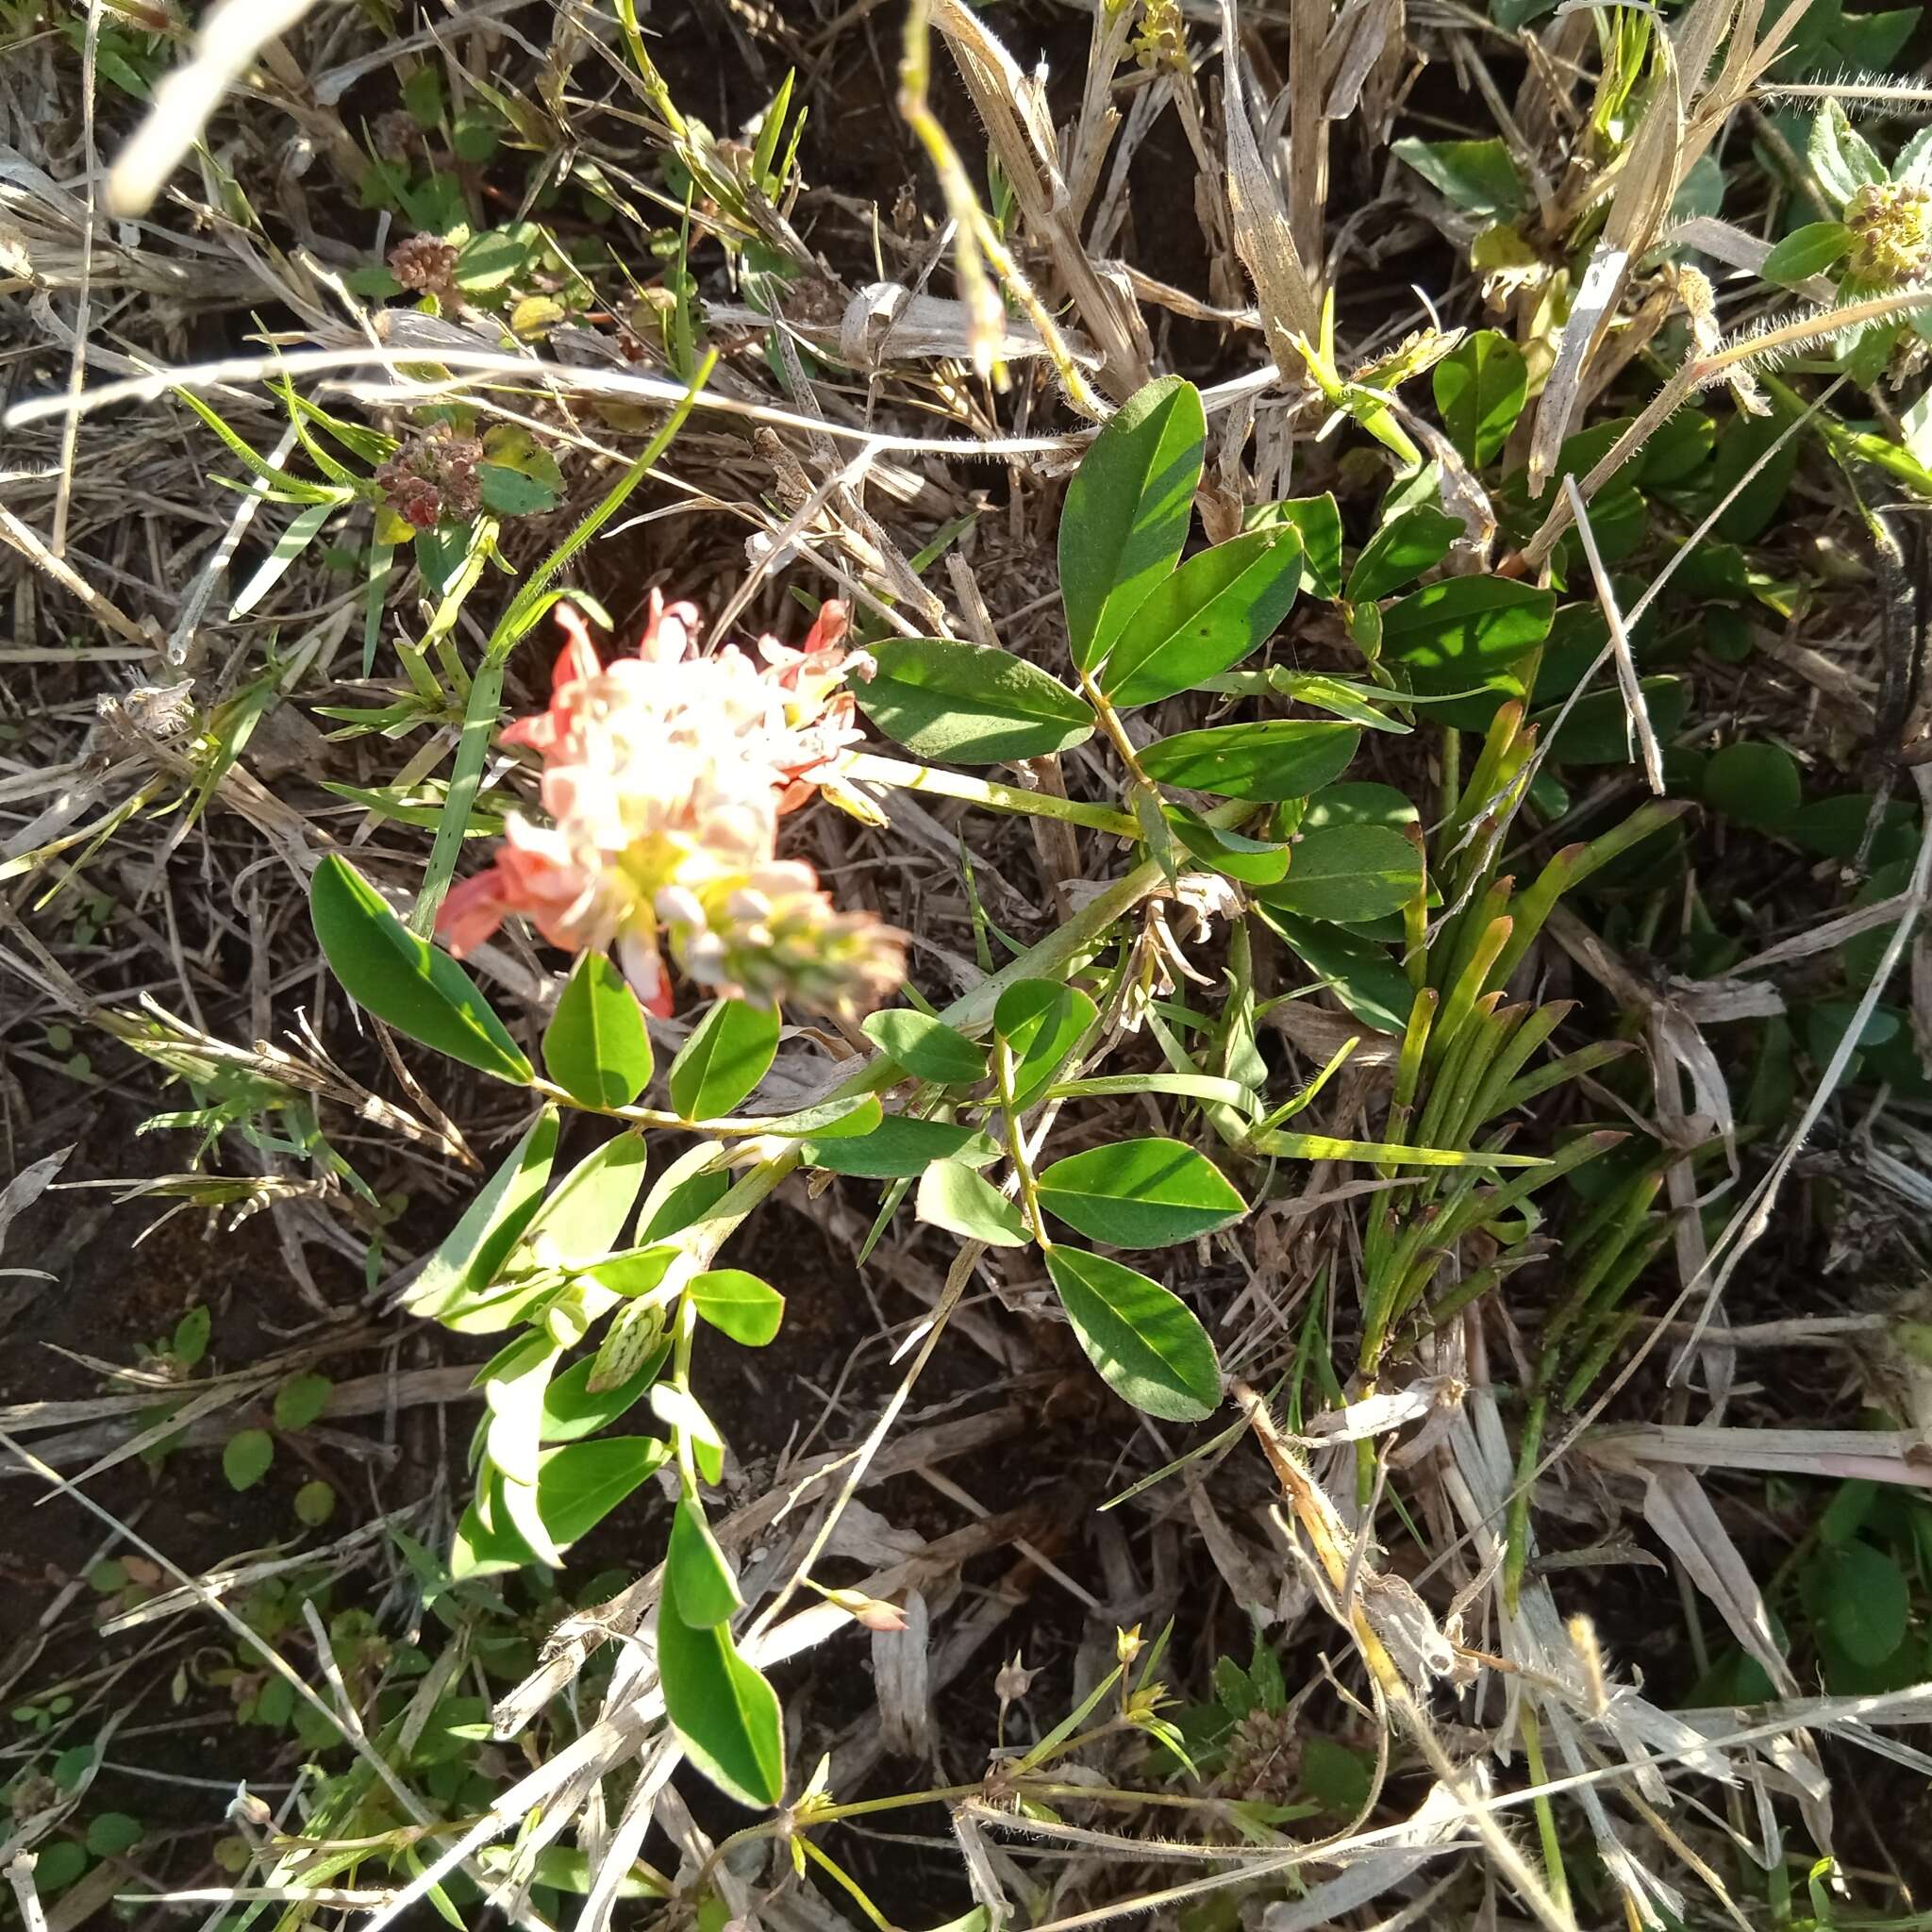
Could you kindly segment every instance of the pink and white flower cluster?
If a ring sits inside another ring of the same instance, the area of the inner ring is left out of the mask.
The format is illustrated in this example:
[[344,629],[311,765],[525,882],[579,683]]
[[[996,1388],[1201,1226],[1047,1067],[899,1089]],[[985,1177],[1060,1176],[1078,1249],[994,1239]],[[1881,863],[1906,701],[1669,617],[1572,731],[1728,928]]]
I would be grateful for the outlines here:
[[511,815],[492,868],[452,889],[438,916],[438,933],[458,957],[489,938],[509,913],[527,917],[548,941],[570,952],[611,946],[647,1009],[665,1016],[673,1007],[665,949],[687,976],[721,994],[841,1013],[876,1004],[904,975],[903,937],[866,913],[837,911],[808,864],[774,856],[779,819],[823,788],[838,796],[837,756],[859,736],[844,678],[869,668],[862,656],[843,649],[848,616],[841,603],[825,602],[800,650],[762,637],[756,658],[733,646],[704,656],[694,646],[701,615],[691,603],[666,604],[656,591],[637,654],[602,665],[580,614],[565,604],[557,609],[567,641],[557,662],[549,710],[512,724],[501,741],[532,748],[543,758],[541,795],[548,827]]

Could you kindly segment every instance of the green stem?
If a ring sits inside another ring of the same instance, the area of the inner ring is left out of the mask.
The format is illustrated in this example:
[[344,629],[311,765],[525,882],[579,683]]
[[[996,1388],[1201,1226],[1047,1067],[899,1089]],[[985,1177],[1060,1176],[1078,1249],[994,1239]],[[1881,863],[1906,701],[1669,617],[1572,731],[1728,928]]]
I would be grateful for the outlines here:
[[891,787],[959,799],[1008,813],[1054,819],[1131,839],[1140,837],[1139,823],[1130,815],[1107,808],[869,753],[847,753],[838,762],[843,775]]
[[882,1932],[894,1932],[892,1927],[856,1881],[825,1853],[808,1837],[801,1835],[796,1841],[805,1857],[819,1866],[848,1894],[869,1922]]
[[[1541,1849],[1544,1873],[1552,1898],[1560,1912],[1568,1912],[1569,1896],[1566,1870],[1553,1807],[1546,1795],[1533,1800]],[[1519,1714],[1526,1759],[1533,1783],[1539,1787],[1549,1782],[1537,1719],[1529,1699],[1524,1699]]]
[[1078,673],[1083,694],[1093,708],[1103,729],[1135,783],[1142,787],[1150,787],[1150,782],[1140,764],[1136,751],[1109,699],[1094,681],[1089,670],[1083,666]]
[[983,1783],[974,1782],[879,1797],[868,1800],[828,1805],[813,1810],[809,1822],[814,1824],[904,1809],[928,1804],[944,1803],[983,1794]]
[[1045,1227],[1035,1177],[1025,1146],[1014,1085],[1011,1050],[1007,1039],[999,1038],[994,1041],[993,1065],[1005,1127],[1005,1141],[1013,1167],[1024,1213],[1034,1240],[1044,1254],[1054,1246]]

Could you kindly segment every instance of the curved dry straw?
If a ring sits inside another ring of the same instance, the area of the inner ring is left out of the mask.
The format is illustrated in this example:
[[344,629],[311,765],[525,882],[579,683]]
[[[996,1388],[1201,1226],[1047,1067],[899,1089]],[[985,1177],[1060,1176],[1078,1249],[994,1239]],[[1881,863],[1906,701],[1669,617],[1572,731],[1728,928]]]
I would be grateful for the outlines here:
[[[1675,410],[1693,394],[1735,374],[1778,362],[1866,325],[1891,321],[1932,307],[1932,286],[1917,285],[1810,314],[1769,322],[1764,327],[1737,336],[1707,354],[1688,358],[1577,487],[1585,502],[1594,497]],[[1573,520],[1572,498],[1565,491],[1559,492],[1547,519],[1527,544],[1502,567],[1505,575],[1523,575],[1540,570]]]

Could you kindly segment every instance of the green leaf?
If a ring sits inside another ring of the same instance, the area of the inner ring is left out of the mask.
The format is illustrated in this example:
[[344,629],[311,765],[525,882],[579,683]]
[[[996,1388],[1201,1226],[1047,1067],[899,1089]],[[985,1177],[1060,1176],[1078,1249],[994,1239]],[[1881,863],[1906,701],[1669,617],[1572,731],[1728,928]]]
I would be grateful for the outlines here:
[[1027,979],[1015,982],[1002,992],[995,1008],[994,1024],[997,1033],[1008,1042],[1013,1058],[1013,1092],[1015,1108],[1024,1111],[1052,1081],[1098,1019],[1097,1005],[1078,988],[1057,981]]
[[1192,385],[1173,376],[1145,385],[1112,417],[1092,442],[1068,488],[1058,539],[1059,573],[1072,657],[1076,666],[1090,671],[1104,660],[1138,605],[1176,568],[1189,530],[1192,502],[1201,478],[1207,423],[1199,394]]
[[1394,142],[1390,152],[1417,173],[1455,206],[1478,216],[1505,219],[1530,211],[1530,198],[1506,143],[1500,138],[1429,142],[1411,137]]
[[326,1524],[334,1514],[337,1498],[333,1487],[326,1481],[316,1479],[304,1484],[298,1491],[293,1502],[294,1512],[301,1523],[311,1528],[320,1527]]
[[649,1293],[671,1271],[671,1265],[683,1251],[675,1241],[653,1241],[594,1261],[584,1272],[602,1288],[608,1288],[612,1294],[626,1297]]
[[1294,842],[1289,874],[1281,884],[1264,889],[1261,896],[1271,908],[1305,918],[1358,924],[1398,910],[1413,899],[1422,883],[1421,856],[1409,838],[1391,827],[1368,824],[1341,824],[1307,833]]
[[654,1412],[670,1428],[687,1437],[703,1479],[715,1483],[721,1479],[724,1446],[723,1436],[702,1405],[687,1389],[662,1381],[650,1390],[649,1402]]
[[671,1342],[666,1335],[650,1347],[637,1370],[629,1377],[613,1388],[594,1392],[589,1388],[596,1363],[594,1357],[581,1360],[550,1381],[544,1392],[540,1436],[544,1444],[570,1441],[595,1435],[618,1419],[644,1396],[670,1354]]
[[86,1848],[93,1857],[106,1858],[117,1856],[130,1849],[145,1836],[146,1826],[138,1819],[125,1812],[108,1811],[97,1814],[89,1822],[85,1837]]
[[1782,446],[1773,449],[1797,414],[1796,408],[1778,395],[1768,416],[1736,416],[1722,424],[1711,462],[1696,476],[1698,511],[1713,510],[1736,487],[1737,493],[1717,517],[1716,535],[1728,543],[1750,544],[1766,532],[1777,516],[1806,443],[1804,436],[1786,437]]
[[815,1141],[859,1137],[871,1133],[883,1120],[883,1108],[876,1094],[840,1096],[787,1114],[740,1116],[743,1120],[757,1123],[758,1132],[774,1136]]
[[1455,539],[1462,533],[1461,522],[1430,505],[1417,505],[1386,521],[1364,547],[1349,575],[1343,596],[1350,604],[1375,601],[1408,584],[1446,557]]
[[169,1351],[183,1368],[192,1368],[199,1364],[206,1355],[211,1332],[211,1312],[206,1304],[197,1304],[187,1310],[176,1323],[172,1335]]
[[545,1389],[560,1354],[557,1343],[546,1331],[524,1330],[477,1374],[486,1401],[485,1441],[488,1457],[508,1482],[528,1488],[536,1483]]
[[983,764],[1055,754],[1080,743],[1093,734],[1094,715],[1086,702],[1042,670],[1003,650],[979,644],[930,639],[896,639],[873,647],[875,676],[853,687],[860,708],[883,732],[922,758],[963,764]]
[[1401,694],[1321,675],[1295,673],[1283,666],[1274,666],[1261,673],[1236,673],[1224,679],[1208,680],[1203,689],[1243,695],[1270,691],[1369,729],[1393,735],[1407,735],[1412,726],[1383,713],[1372,700],[1402,702]]
[[642,1009],[625,977],[606,953],[588,950],[579,957],[542,1036],[543,1058],[548,1076],[584,1106],[608,1108],[633,1105],[649,1082],[655,1059]]
[[644,1182],[649,1153],[641,1134],[625,1132],[613,1136],[585,1157],[560,1182],[529,1225],[525,1239],[545,1265],[581,1268],[602,1260],[614,1250]]
[[1222,1392],[1220,1365],[1211,1341],[1193,1313],[1165,1288],[1121,1263],[1069,1248],[1054,1247],[1046,1256],[1048,1272],[1084,1352],[1108,1386],[1128,1404],[1160,1419],[1177,1422],[1204,1421],[1220,1406]]
[[862,1178],[908,1178],[921,1174],[932,1161],[956,1158],[975,1145],[984,1149],[982,1159],[993,1158],[997,1151],[990,1141],[968,1126],[905,1116],[887,1116],[872,1133],[854,1139],[804,1141],[802,1152],[808,1166]]
[[1300,541],[1285,527],[1239,537],[1197,555],[1155,587],[1128,620],[1100,671],[1100,686],[1118,708],[1129,708],[1169,698],[1233,667],[1273,634],[1292,604],[1299,579]]
[[534,1070],[467,974],[453,959],[410,932],[390,910],[373,886],[340,855],[328,855],[318,865],[310,889],[310,918],[324,954],[339,983],[360,1007],[408,1037],[484,1073],[513,1084],[527,1085]]
[[476,472],[483,507],[496,514],[510,516],[543,514],[556,508],[559,498],[557,491],[543,479],[501,463],[486,462],[479,464]]
[[1278,501],[1252,507],[1243,514],[1243,531],[1287,526],[1294,530],[1302,545],[1299,589],[1327,601],[1336,601],[1341,591],[1342,525],[1333,493],[1325,492],[1319,496]]
[[985,1077],[986,1062],[983,1051],[944,1023],[909,1008],[874,1012],[861,1023],[865,1035],[898,1065],[920,1079],[946,1085],[970,1084]]
[[336,500],[307,507],[293,518],[270,553],[233,601],[227,613],[230,620],[247,614],[262,600],[318,535],[324,524],[342,506]]
[[[1786,829],[1788,835],[1812,852],[1845,860],[1855,858],[1878,803],[1872,793],[1844,793],[1823,798],[1803,807]],[[1887,848],[1907,837],[1916,816],[1916,808],[1901,800],[1890,800],[1877,810],[1879,828],[1874,843],[1874,855],[1895,856]]]
[[1233,1657],[1224,1656],[1215,1661],[1211,1674],[1216,1702],[1228,1716],[1238,1721],[1248,1717],[1258,1706],[1259,1698],[1246,1673]]
[[402,92],[403,105],[420,130],[430,131],[436,128],[442,115],[444,100],[442,71],[439,63],[425,62],[404,82]]
[[240,1431],[228,1440],[224,1449],[222,1462],[225,1475],[231,1489],[237,1491],[244,1491],[258,1483],[270,1469],[275,1457],[275,1441],[268,1431],[257,1427]]
[[658,1668],[669,1719],[693,1765],[724,1793],[749,1807],[774,1807],[782,1800],[785,1777],[782,1715],[776,1695],[761,1674],[739,1656],[726,1630],[718,1626],[693,1628],[682,1613],[678,1598],[668,1581],[657,1630]]
[[965,1238],[997,1247],[1025,1247],[1032,1235],[1019,1208],[982,1176],[958,1161],[935,1161],[923,1173],[914,1206],[918,1220]]
[[1486,329],[1471,334],[1432,370],[1432,386],[1437,407],[1452,442],[1473,469],[1486,467],[1499,455],[1525,403],[1527,387],[1527,364],[1522,350],[1500,331]]
[[1932,127],[1922,128],[1907,141],[1895,156],[1890,172],[1891,180],[1902,185],[1932,189]]
[[675,1614],[692,1627],[703,1628],[726,1623],[743,1605],[730,1563],[718,1544],[695,1502],[685,1496],[676,1505],[668,1546],[666,1593],[675,1607]]
[[[1549,762],[1573,766],[1626,764],[1633,759],[1634,746],[1627,707],[1621,689],[1610,688],[1585,695],[1573,706],[1559,731],[1548,736],[1561,707],[1536,714],[1532,721],[1543,731]],[[1640,679],[1640,688],[1654,733],[1667,745],[1681,724],[1690,694],[1682,679],[1659,675]]]
[[640,1243],[655,1242],[688,1227],[708,1214],[729,1189],[731,1181],[719,1163],[720,1148],[701,1141],[683,1154],[653,1183],[641,1208],[636,1238]]
[[1700,410],[1688,406],[1675,411],[1654,434],[1641,454],[1641,481],[1649,489],[1684,482],[1709,456],[1716,442],[1716,420]]
[[1862,1540],[1855,1539],[1821,1555],[1819,1599],[1824,1603],[1829,1631],[1854,1662],[1871,1667],[1881,1664],[1896,1652],[1907,1635],[1909,1613],[1909,1588],[1903,1571],[1893,1557]]
[[462,246],[455,269],[455,279],[465,293],[483,293],[502,288],[527,267],[533,253],[531,236],[513,227],[481,230]]
[[1408,594],[1383,613],[1382,655],[1406,666],[1413,689],[1425,695],[1465,691],[1512,664],[1540,643],[1550,628],[1556,607],[1556,593],[1504,577],[1474,576],[1447,579]]
[[1212,1162],[1179,1141],[1147,1137],[1111,1143],[1058,1160],[1038,1176],[1038,1197],[1042,1208],[1091,1239],[1124,1249],[1172,1245],[1224,1225],[1247,1212],[1245,1201]]
[[451,147],[457,159],[474,165],[488,161],[500,146],[503,124],[493,109],[474,105],[459,111],[453,119]]
[[1859,187],[1887,182],[1890,174],[1862,135],[1851,125],[1840,103],[1830,99],[1815,114],[1808,139],[1807,158],[1826,197],[1841,207],[1852,198]]
[[1308,798],[1298,829],[1304,833],[1346,824],[1368,824],[1397,828],[1420,823],[1420,810],[1406,793],[1391,786],[1370,780],[1333,784]]
[[699,1317],[743,1346],[762,1347],[774,1341],[782,1324],[785,1303],[783,1295],[755,1275],[733,1268],[702,1273],[690,1281],[685,1291]]
[[296,1432],[308,1426],[321,1417],[328,1403],[335,1385],[328,1376],[312,1373],[296,1376],[281,1386],[275,1398],[273,1412],[275,1428]]
[[1202,863],[1224,875],[1248,884],[1274,884],[1287,874],[1291,855],[1286,841],[1257,840],[1212,824],[1195,813],[1172,806],[1163,808],[1164,828]]
[[1185,732],[1157,741],[1141,752],[1141,764],[1149,776],[1165,783],[1239,799],[1275,802],[1304,796],[1337,778],[1352,760],[1359,743],[1359,729],[1356,725],[1321,721],[1268,720]]
[[[1807,1044],[1814,1060],[1822,1065],[1829,1060],[1851,1029],[1858,1014],[1858,1003],[1850,997],[1816,1001],[1807,1015]],[[1889,1043],[1899,1032],[1901,1018],[1899,1011],[1880,1007],[1866,1016],[1856,1039],[1856,1051],[1864,1052]]]
[[1773,248],[1762,268],[1764,279],[1791,287],[1834,267],[1852,248],[1856,239],[1851,229],[1841,223],[1829,221],[1807,224],[1794,230]]
[[712,1006],[673,1061],[668,1077],[672,1104],[681,1119],[687,1122],[730,1114],[762,1081],[775,1056],[780,1022],[776,1008],[758,1008],[740,999],[721,999]]
[[486,1292],[540,1208],[549,1178],[558,1134],[558,1117],[555,1108],[545,1107],[417,1276],[405,1295],[404,1306],[416,1315],[436,1320]]
[[33,1877],[37,1891],[43,1897],[51,1897],[74,1883],[88,1868],[88,1856],[84,1845],[70,1840],[61,1840],[46,1845],[37,1853]]
[[[671,1457],[669,1444],[656,1437],[630,1437],[575,1442],[541,1452],[535,1506],[555,1546],[561,1551],[585,1535]],[[487,1524],[474,1502],[458,1524],[449,1567],[454,1580],[517,1570],[538,1559],[493,1502]],[[501,1476],[492,1475],[494,1489],[504,1488]]]
[[1373,1760],[1317,1732],[1301,1738],[1300,1789],[1330,1813],[1351,1818],[1368,1804],[1373,1787]]
[[1762,742],[1734,742],[1714,753],[1705,769],[1703,792],[1707,803],[1739,824],[1767,833],[1783,832],[1796,817],[1802,803],[1802,779],[1796,761],[1779,745]]

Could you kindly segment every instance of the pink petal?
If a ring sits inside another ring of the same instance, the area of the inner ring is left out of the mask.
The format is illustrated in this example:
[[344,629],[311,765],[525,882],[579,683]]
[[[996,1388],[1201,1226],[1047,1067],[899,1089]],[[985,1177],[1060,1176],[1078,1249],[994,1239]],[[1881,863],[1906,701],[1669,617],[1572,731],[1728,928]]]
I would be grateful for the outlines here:
[[494,935],[509,908],[503,896],[504,880],[498,867],[493,867],[451,887],[437,913],[435,931],[452,956],[459,958]]

